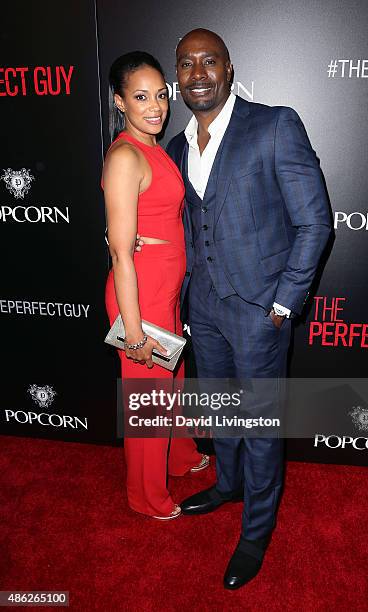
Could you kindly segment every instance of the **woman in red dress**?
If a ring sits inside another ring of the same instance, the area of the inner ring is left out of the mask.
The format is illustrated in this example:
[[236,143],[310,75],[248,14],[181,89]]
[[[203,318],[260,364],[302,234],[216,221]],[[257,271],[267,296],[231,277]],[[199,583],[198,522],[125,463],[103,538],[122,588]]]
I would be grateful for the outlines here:
[[[180,289],[185,272],[185,249],[182,216],[184,185],[178,168],[156,141],[156,137],[161,131],[168,112],[168,94],[161,66],[151,55],[139,51],[120,56],[110,68],[110,84],[114,105],[109,125],[118,125],[118,134],[107,152],[103,173],[103,183],[107,215],[108,240],[112,262],[106,285],[106,307],[111,325],[120,311],[125,327],[125,351],[119,350],[123,380],[129,378],[183,378],[184,363],[173,373],[152,362],[153,348],[165,354],[165,349],[150,336],[144,336],[140,320],[145,319],[180,335],[182,330],[179,314]],[[124,445],[127,468],[127,490],[129,506],[135,511],[160,519],[176,518],[182,510],[173,501],[167,488],[167,474],[179,476],[190,470],[197,471],[208,466],[209,456],[199,454],[192,439],[182,438],[126,438]],[[134,251],[137,232],[146,245],[141,252]]]

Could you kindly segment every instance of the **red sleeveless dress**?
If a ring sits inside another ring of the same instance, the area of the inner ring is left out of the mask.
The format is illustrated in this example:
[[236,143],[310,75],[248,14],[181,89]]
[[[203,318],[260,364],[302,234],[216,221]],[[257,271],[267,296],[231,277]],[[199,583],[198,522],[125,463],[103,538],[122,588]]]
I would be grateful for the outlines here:
[[[169,241],[161,244],[145,244],[140,252],[134,253],[134,264],[136,269],[141,317],[182,336],[180,316],[180,291],[186,268],[184,233],[182,219],[185,188],[178,168],[160,145],[151,146],[141,142],[126,132],[121,132],[116,140],[122,138],[139,149],[150,164],[152,172],[151,185],[138,197],[138,231],[140,235]],[[177,476],[182,475],[200,462],[202,458],[191,438],[172,438],[169,449],[169,438],[125,438],[124,445],[127,468],[127,493],[130,507],[136,511],[149,515],[169,515],[175,505],[167,489],[167,473]],[[151,370],[126,358],[124,351],[120,351],[122,378],[184,378],[184,363],[173,373],[155,364]],[[107,279],[105,297],[106,308],[111,325],[119,313],[115,292],[112,268]]]

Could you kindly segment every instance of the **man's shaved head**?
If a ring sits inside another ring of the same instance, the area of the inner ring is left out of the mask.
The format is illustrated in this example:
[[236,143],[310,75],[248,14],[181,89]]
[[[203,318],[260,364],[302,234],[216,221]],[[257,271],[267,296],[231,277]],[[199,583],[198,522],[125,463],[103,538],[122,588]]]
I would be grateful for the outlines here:
[[209,42],[212,38],[212,41],[223,55],[225,61],[230,61],[230,57],[228,49],[223,40],[219,35],[212,31],[202,28],[198,28],[189,32],[182,38],[178,44],[176,50],[176,54],[178,58],[180,55],[180,48],[193,39],[199,40],[197,39],[200,38],[208,41]]

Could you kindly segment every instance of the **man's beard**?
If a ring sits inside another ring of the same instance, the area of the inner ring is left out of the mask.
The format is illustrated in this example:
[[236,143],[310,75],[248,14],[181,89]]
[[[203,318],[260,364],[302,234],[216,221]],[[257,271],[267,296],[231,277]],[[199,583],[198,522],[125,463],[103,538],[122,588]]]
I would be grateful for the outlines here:
[[208,100],[196,100],[196,101],[184,99],[185,104],[188,106],[191,111],[209,111],[216,106],[216,103],[214,99]]

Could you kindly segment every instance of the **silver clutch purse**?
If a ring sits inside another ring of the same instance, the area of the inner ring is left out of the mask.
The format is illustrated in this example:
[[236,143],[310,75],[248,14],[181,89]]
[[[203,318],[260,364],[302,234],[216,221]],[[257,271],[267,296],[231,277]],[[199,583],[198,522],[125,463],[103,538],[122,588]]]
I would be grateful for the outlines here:
[[[169,355],[166,356],[162,355],[157,351],[153,350],[152,355],[153,362],[171,371],[173,371],[178,361],[184,347],[186,343],[186,339],[145,320],[142,320],[142,329],[145,334],[150,336],[158,341],[163,347],[169,351]],[[125,329],[120,313],[105,338],[105,342],[117,348],[124,350]]]

